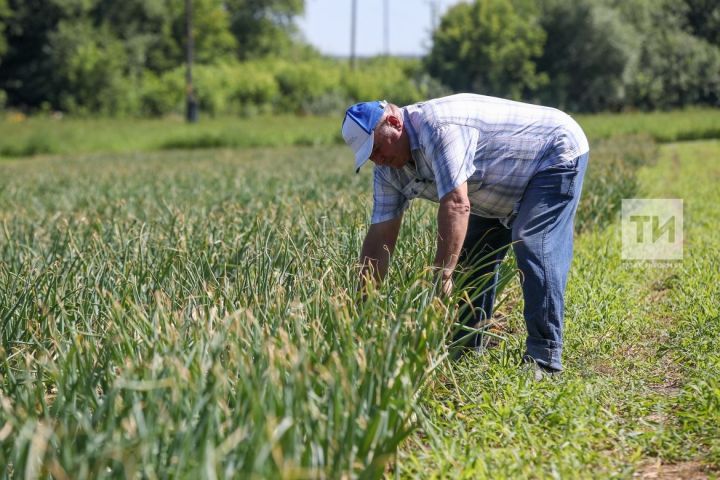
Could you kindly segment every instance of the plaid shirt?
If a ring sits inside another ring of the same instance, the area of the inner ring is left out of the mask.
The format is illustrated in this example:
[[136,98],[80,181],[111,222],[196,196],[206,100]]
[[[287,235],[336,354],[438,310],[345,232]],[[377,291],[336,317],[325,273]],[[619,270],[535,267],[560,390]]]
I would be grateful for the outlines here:
[[409,205],[410,200],[418,197],[438,202],[447,194],[467,181],[472,214],[499,219],[508,227],[516,214],[525,189],[535,173],[545,168],[562,164],[573,165],[577,157],[589,151],[588,143],[579,125],[568,115],[556,109],[473,94],[460,94],[414,104],[403,108],[404,124],[408,134],[413,161],[400,169],[384,166],[374,166],[374,204],[371,223],[379,223],[398,217]]

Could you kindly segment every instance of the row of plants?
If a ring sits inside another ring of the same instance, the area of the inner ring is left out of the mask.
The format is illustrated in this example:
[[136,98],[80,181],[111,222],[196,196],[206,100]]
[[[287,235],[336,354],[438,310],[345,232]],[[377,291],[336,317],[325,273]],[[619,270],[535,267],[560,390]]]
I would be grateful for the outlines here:
[[[419,203],[408,212],[396,254],[389,280],[361,304],[355,294],[357,271],[355,265],[369,206],[369,172],[353,176],[334,148],[313,149],[155,153],[38,159],[0,165],[0,321],[0,464],[7,466],[4,473],[77,478],[144,477],[219,477],[298,478],[381,477],[404,439],[423,421],[422,388],[448,353],[445,340],[454,319],[453,303],[436,300],[428,271],[435,240],[433,206]],[[612,183],[631,175],[651,156],[651,147],[640,147],[620,175],[607,177],[610,170],[622,167],[622,151],[639,141],[629,138],[595,148],[581,210],[616,204],[608,195],[631,192],[634,184]],[[581,228],[600,227],[610,213],[594,212],[580,222]]]

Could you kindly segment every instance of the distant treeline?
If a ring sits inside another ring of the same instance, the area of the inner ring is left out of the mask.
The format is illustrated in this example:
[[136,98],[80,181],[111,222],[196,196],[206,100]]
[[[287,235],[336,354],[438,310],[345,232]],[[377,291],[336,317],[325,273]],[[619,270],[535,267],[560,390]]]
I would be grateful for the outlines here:
[[434,35],[432,50],[426,61],[428,72],[453,89],[528,99],[577,111],[619,110],[624,108],[657,109],[681,107],[694,104],[718,105],[720,98],[720,0],[482,0],[457,5],[448,11]]
[[[432,38],[432,49],[424,59],[375,58],[361,61],[353,71],[346,60],[325,58],[303,41],[294,22],[304,9],[304,0],[193,0],[193,30],[195,42],[195,87],[203,113],[249,115],[268,112],[334,113],[353,101],[380,98],[404,104],[455,91],[468,91],[539,102],[575,111],[672,108],[698,104],[720,105],[720,3],[716,0],[479,0],[454,6],[446,12]],[[0,108],[110,115],[162,115],[182,111],[184,99],[185,0],[0,0]]]

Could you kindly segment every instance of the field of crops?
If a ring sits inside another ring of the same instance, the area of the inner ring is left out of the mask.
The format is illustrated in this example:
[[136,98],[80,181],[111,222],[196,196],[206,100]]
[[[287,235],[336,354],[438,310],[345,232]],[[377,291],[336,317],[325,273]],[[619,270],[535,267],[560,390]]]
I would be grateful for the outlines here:
[[[597,133],[578,221],[580,235],[568,295],[567,373],[559,380],[534,384],[518,370],[524,332],[516,280],[504,292],[490,350],[449,362],[446,337],[455,316],[454,302],[433,297],[432,275],[424,269],[433,261],[435,231],[433,206],[419,202],[408,212],[388,280],[362,304],[356,296],[356,262],[371,203],[369,170],[354,176],[346,147],[331,144],[264,148],[70,154],[5,160],[0,165],[0,461],[4,475],[16,478],[266,478],[489,477],[628,476],[678,467],[711,474],[720,464],[720,406],[718,293],[719,249],[711,239],[718,217],[720,166],[705,161],[720,155],[717,141],[657,146],[647,132],[619,126],[620,133],[647,133],[632,137]],[[635,196],[686,198],[687,260],[670,266],[621,263],[615,220],[620,199]],[[311,123],[297,137],[311,139]],[[255,126],[265,139],[271,130]]]

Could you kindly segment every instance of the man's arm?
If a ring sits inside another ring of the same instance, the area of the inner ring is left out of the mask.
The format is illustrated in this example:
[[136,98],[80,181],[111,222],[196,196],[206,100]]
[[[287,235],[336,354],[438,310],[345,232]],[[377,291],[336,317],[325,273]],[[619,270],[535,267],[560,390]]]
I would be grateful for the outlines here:
[[438,231],[437,250],[434,265],[440,272],[444,294],[449,294],[452,289],[452,274],[457,264],[466,234],[470,212],[470,204],[467,193],[467,184],[466,182],[447,194],[441,199],[437,217],[438,225]]
[[388,270],[390,257],[394,250],[402,221],[402,214],[394,219],[379,223],[370,226],[363,243],[360,258],[361,267],[360,289],[365,295],[365,279],[368,277],[372,278],[377,282],[381,281],[386,275]]

